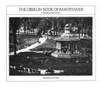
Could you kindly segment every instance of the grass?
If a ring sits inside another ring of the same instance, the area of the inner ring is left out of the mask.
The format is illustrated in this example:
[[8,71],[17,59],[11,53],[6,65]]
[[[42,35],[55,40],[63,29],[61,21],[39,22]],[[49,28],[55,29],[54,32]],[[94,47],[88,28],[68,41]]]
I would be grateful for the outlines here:
[[[51,56],[47,56],[43,54],[39,54],[32,52],[28,53],[30,52],[24,52],[26,53],[21,53],[16,56],[10,56],[10,65],[14,65],[18,67],[19,66],[21,65],[25,67],[37,69],[39,68],[42,69],[46,69],[50,68],[58,70],[60,70],[58,69],[62,70],[66,71],[62,74],[60,75],[91,75],[92,73],[92,62],[86,63],[85,60],[89,59],[87,58],[85,59],[84,62],[75,63],[75,60],[80,58],[74,58],[74,60],[70,59],[62,58],[55,58]],[[17,73],[14,74],[17,75]],[[25,75],[24,72],[23,75]],[[35,73],[34,75],[36,75]]]

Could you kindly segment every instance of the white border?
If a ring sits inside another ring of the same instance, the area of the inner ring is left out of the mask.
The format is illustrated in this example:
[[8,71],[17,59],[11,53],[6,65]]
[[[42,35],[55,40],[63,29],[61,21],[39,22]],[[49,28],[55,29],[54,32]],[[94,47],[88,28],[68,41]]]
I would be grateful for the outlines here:
[[[92,47],[93,51],[93,55],[92,62],[93,70],[92,68],[93,72],[93,75],[91,76],[86,75],[88,76],[68,76],[70,75],[62,76],[9,76],[9,17],[51,17],[51,15],[46,16],[48,15],[40,15],[42,14],[38,15],[30,15],[28,14],[29,15],[25,15],[23,14],[24,15],[16,14],[18,15],[14,14],[6,14],[7,16],[6,20],[7,22],[7,37],[6,35],[7,39],[7,73],[6,71],[7,75],[7,81],[77,81],[75,80],[80,81],[82,80],[87,81],[92,80],[96,80],[96,72],[95,74],[96,70],[95,72],[96,68],[95,66],[96,64],[96,58],[95,60],[96,55],[95,57],[96,53],[95,55],[96,49],[95,51],[96,47],[95,45],[96,40],[95,42],[96,37],[95,32],[96,28],[95,30],[95,23],[96,25],[95,20],[95,13],[93,14],[89,14],[85,15],[87,14],[75,15],[77,14],[73,15],[69,14],[71,15],[62,15],[64,16],[60,15],[52,15],[52,17],[58,17],[56,16],[61,17],[93,17],[93,30],[92,28],[93,32],[93,49]],[[43,79],[47,77],[51,77],[48,79]],[[94,5],[93,7],[95,8]]]

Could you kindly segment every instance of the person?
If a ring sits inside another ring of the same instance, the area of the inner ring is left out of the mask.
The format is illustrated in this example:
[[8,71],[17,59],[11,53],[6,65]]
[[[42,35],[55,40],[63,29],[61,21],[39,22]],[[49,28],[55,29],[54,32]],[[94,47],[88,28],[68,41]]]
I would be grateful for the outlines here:
[[54,72],[54,70],[50,67],[49,67],[46,72],[50,74],[53,74]]

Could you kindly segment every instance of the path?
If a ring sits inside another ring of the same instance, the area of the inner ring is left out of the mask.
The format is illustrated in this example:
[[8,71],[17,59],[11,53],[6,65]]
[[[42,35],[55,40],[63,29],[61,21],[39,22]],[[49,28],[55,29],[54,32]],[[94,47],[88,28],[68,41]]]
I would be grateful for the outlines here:
[[[26,48],[16,51],[16,54],[23,52],[26,52],[31,51],[29,50],[37,47],[43,44],[43,42],[44,44],[47,39],[47,37],[41,37],[43,38],[39,38],[39,42],[37,42],[34,44],[33,44],[30,46]],[[11,52],[10,55],[14,55],[14,52]]]

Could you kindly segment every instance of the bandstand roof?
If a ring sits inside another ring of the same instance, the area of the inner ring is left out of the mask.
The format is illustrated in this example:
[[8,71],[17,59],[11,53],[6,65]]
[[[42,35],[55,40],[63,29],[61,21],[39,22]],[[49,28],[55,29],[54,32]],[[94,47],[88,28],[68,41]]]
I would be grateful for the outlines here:
[[56,41],[79,41],[81,39],[78,37],[59,37],[54,39]]

